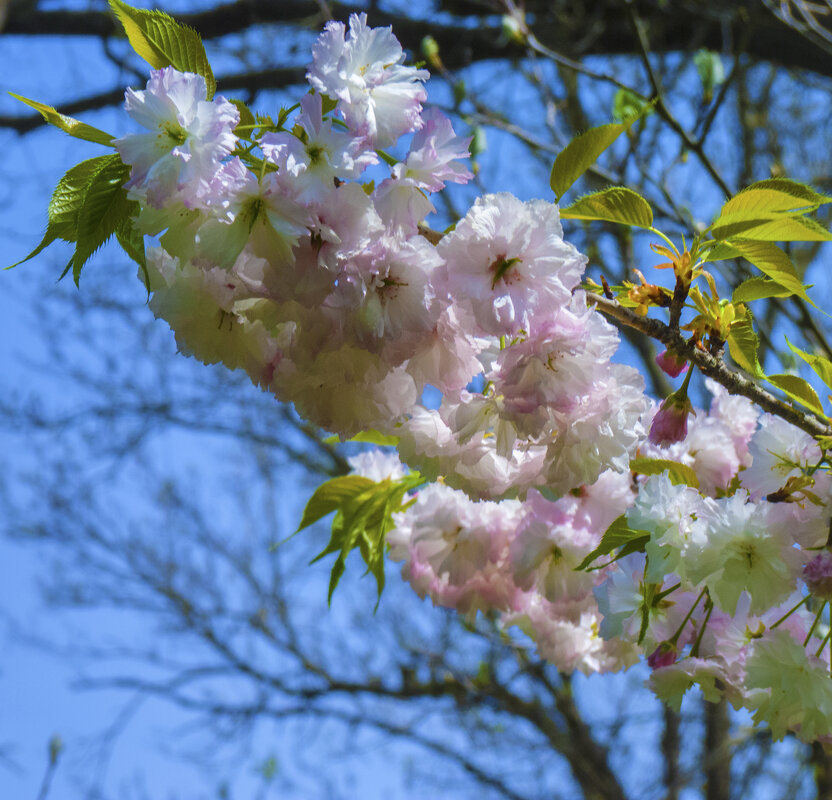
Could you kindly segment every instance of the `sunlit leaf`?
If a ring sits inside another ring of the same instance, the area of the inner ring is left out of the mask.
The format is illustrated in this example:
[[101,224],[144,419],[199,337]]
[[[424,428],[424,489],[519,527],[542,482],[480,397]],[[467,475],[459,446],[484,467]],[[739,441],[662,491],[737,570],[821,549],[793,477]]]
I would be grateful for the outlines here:
[[171,66],[182,72],[192,72],[203,76],[206,82],[208,100],[212,98],[216,89],[216,81],[209,63],[199,34],[191,28],[176,21],[164,12],[136,9],[119,0],[109,0],[110,6],[123,26],[129,41],[136,53],[155,69]]
[[635,118],[623,123],[613,123],[593,128],[574,138],[557,156],[553,165],[550,176],[550,185],[554,192],[558,201],[565,193],[596,161],[630,125]]
[[387,533],[393,528],[393,515],[408,506],[412,500],[405,500],[407,492],[425,482],[417,472],[396,480],[387,479],[378,482],[359,476],[345,476],[332,479],[318,488],[306,506],[299,531],[335,510],[330,539],[326,547],[311,560],[313,564],[328,555],[338,553],[331,572],[328,595],[329,602],[345,570],[346,560],[351,550],[358,549],[367,567],[367,573],[375,577],[379,599],[384,587],[384,557]]
[[768,381],[781,390],[793,400],[820,416],[825,416],[820,400],[811,385],[801,377],[787,374],[779,374],[766,377]]
[[647,531],[631,529],[624,514],[615,520],[604,533],[600,544],[574,569],[579,570],[586,570],[596,559],[620,549],[623,550],[617,554],[619,558],[632,552],[642,552],[651,535]]
[[773,242],[778,241],[832,241],[832,234],[816,221],[810,218],[792,214],[775,217],[749,217],[743,214],[721,215],[710,231],[716,239],[730,239],[734,245],[736,239]]
[[667,472],[672,485],[685,485],[695,488],[699,488],[699,480],[693,468],[687,465],[667,459],[635,458],[630,461],[630,470],[636,473],[647,475],[659,475]]
[[775,297],[779,298],[790,296],[794,293],[768,278],[764,277],[755,276],[744,281],[735,289],[732,295],[732,303],[748,303],[757,300]]
[[753,318],[749,310],[746,318],[735,323],[731,326],[729,336],[727,341],[731,356],[736,364],[755,377],[764,378],[764,372],[759,362],[757,354],[759,345],[759,340],[753,328]]
[[313,494],[306,505],[298,530],[302,530],[340,507],[353,497],[373,486],[374,482],[368,478],[355,475],[335,477],[321,485]]
[[561,218],[606,221],[646,228],[652,227],[653,214],[649,203],[637,193],[625,187],[611,187],[604,190],[583,196],[569,206],[560,209]]
[[652,105],[646,100],[639,96],[631,90],[626,88],[619,88],[614,95],[612,116],[615,122],[621,123],[647,115],[653,112]]
[[11,96],[30,107],[38,111],[48,123],[76,138],[108,146],[112,144],[113,136],[77,119],[61,114],[53,107],[24,97],[9,91]]
[[789,256],[782,248],[772,242],[762,241],[732,241],[732,247],[746,259],[755,266],[769,278],[784,288],[806,300],[811,301]]
[[810,365],[826,386],[832,388],[832,362],[828,359],[819,355],[808,353],[795,346],[786,338],[787,345],[793,352]]
[[820,194],[807,185],[785,178],[773,178],[754,183],[727,201],[721,209],[720,216],[733,215],[737,217],[753,218],[802,209],[811,210],[820,205],[832,202],[832,197]]

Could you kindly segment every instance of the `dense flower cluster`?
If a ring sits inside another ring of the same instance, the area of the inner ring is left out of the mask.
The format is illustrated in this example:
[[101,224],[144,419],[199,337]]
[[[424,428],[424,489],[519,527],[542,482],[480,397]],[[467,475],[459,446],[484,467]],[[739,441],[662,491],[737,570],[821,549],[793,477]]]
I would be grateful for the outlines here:
[[[791,730],[807,740],[832,733],[832,687],[818,609],[832,594],[832,566],[827,553],[811,558],[828,540],[831,480],[816,468],[821,453],[813,439],[712,384],[713,406],[689,418],[686,398],[671,421],[667,406],[652,408],[637,370],[612,362],[619,338],[579,289],[587,259],[564,239],[557,206],[542,200],[523,202],[508,194],[484,195],[444,237],[426,235],[423,221],[434,209],[430,194],[473,177],[464,163],[469,144],[436,109],[424,110],[426,71],[405,66],[402,48],[389,29],[368,29],[364,15],[352,16],[348,26],[330,22],[317,42],[307,77],[311,90],[281,123],[239,127],[239,109],[220,96],[208,101],[204,78],[167,68],[154,72],[144,91],[127,91],[126,111],[148,132],[124,136],[115,145],[131,172],[128,195],[140,204],[137,227],[160,243],[148,253],[153,311],[169,323],[183,352],[248,373],[253,382],[293,405],[307,419],[346,438],[370,427],[399,438],[398,457],[370,452],[354,460],[354,470],[376,481],[399,479],[409,467],[433,482],[416,491],[389,536],[390,554],[418,593],[467,615],[486,609],[532,638],[541,655],[565,671],[619,670],[648,655],[654,691],[673,704],[695,683],[709,700],[724,696],[770,723],[776,735]],[[696,476],[698,489],[672,483],[668,474],[639,476],[629,471],[634,456],[680,463]],[[612,547],[591,558],[613,523],[625,530],[635,546],[616,561]],[[410,147],[399,162],[385,153],[407,135]],[[664,355],[661,367],[677,375],[685,365]],[[441,401],[424,405],[425,387],[440,390]]]

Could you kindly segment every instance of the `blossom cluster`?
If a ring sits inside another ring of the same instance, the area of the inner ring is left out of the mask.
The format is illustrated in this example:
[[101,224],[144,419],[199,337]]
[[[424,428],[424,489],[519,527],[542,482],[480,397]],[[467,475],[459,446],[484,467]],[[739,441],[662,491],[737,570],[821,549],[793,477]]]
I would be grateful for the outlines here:
[[[244,370],[254,383],[293,405],[304,418],[345,438],[372,427],[398,439],[398,456],[368,453],[355,460],[355,471],[382,482],[416,470],[430,483],[416,491],[389,535],[390,554],[418,593],[466,615],[488,610],[531,637],[542,656],[564,671],[602,672],[624,668],[647,654],[656,693],[675,704],[692,684],[751,709],[780,735],[788,729],[809,740],[832,733],[832,682],[827,675],[828,649],[806,650],[824,632],[812,612],[832,594],[832,563],[811,552],[828,541],[830,480],[816,466],[820,455],[814,440],[714,385],[710,413],[698,412],[683,441],[672,443],[660,409],[652,444],[646,437],[656,412],[637,370],[612,361],[619,337],[579,288],[587,259],[564,238],[557,205],[543,200],[524,202],[506,193],[480,197],[451,230],[439,237],[424,225],[437,191],[473,177],[465,162],[469,143],[440,111],[425,107],[427,71],[407,66],[402,48],[388,28],[369,29],[364,15],[352,15],[348,25],[330,22],[314,46],[306,96],[277,119],[241,124],[239,107],[220,96],[209,99],[204,78],[169,67],[153,72],[145,90],[126,92],[126,111],[146,130],[115,141],[121,159],[132,168],[127,192],[140,206],[136,229],[158,239],[147,257],[152,310],[172,327],[180,350],[206,362]],[[667,474],[640,477],[630,469],[635,457],[676,462],[695,474],[699,488],[673,484]],[[637,546],[617,560],[610,550],[593,560],[608,528],[623,521]]]
[[[699,489],[672,483],[667,473],[646,477],[606,470],[596,481],[554,498],[532,489],[524,501],[476,502],[460,491],[439,485],[420,490],[414,504],[401,513],[390,537],[392,558],[403,562],[402,574],[421,595],[468,614],[478,610],[495,612],[504,627],[517,626],[535,642],[540,654],[563,671],[602,672],[626,668],[644,654],[653,671],[649,682],[656,694],[678,709],[684,693],[696,683],[711,702],[723,698],[768,722],[777,738],[790,731],[807,741],[832,735],[832,678],[829,671],[829,627],[821,623],[824,606],[832,597],[832,553],[826,550],[832,513],[832,479],[826,471],[811,471],[820,459],[820,448],[811,437],[778,418],[758,413],[750,403],[708,380],[713,399],[709,412],[698,410],[684,441],[663,446],[641,441],[638,456],[675,462],[693,470]],[[577,568],[602,544],[604,534],[616,518],[624,519],[631,534],[644,536],[640,552],[600,558],[589,570]],[[375,474],[384,473],[382,453],[376,455]],[[388,472],[402,467],[387,456]]]

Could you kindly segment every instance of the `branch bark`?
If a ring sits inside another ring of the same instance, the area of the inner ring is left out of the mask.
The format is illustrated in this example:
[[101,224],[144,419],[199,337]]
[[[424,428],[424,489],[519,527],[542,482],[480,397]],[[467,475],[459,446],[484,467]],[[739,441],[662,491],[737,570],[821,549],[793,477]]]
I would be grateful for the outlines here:
[[647,317],[640,317],[614,300],[598,295],[588,294],[587,301],[595,304],[599,311],[623,324],[657,340],[696,366],[704,375],[713,379],[726,388],[729,393],[746,397],[768,412],[780,417],[813,436],[832,436],[832,429],[812,414],[802,412],[779,399],[749,379],[731,370],[724,361],[699,348],[691,341],[659,320]]

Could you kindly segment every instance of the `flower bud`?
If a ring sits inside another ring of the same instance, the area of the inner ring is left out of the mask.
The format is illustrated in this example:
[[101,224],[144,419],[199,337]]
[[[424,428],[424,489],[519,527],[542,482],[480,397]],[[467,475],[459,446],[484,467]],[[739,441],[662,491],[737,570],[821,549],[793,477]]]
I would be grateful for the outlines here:
[[803,568],[803,579],[812,595],[823,600],[832,600],[832,552],[824,550],[816,556]]
[[679,391],[668,396],[663,402],[654,418],[650,429],[649,440],[653,445],[664,446],[683,441],[687,434],[687,421],[689,413],[693,410],[691,404],[686,395],[682,398],[679,397]]
[[666,350],[656,356],[655,361],[658,366],[669,376],[674,378],[679,376],[688,368],[688,364],[687,360],[668,350]]
[[660,644],[650,655],[647,660],[648,665],[653,670],[669,666],[675,663],[678,652],[674,643],[666,641]]

